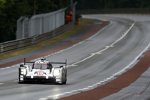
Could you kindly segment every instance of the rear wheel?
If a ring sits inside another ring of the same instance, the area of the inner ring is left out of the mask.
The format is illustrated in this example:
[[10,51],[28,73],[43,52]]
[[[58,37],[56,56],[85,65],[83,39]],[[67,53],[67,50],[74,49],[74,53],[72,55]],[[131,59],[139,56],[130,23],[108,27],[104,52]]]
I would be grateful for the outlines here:
[[66,84],[66,79],[62,79],[64,78],[62,76],[60,82],[57,83],[61,85]]
[[65,74],[63,81],[62,79],[62,84],[66,84],[67,82],[67,75]]
[[62,80],[58,83],[61,85],[63,85],[63,78],[60,79]]
[[65,84],[67,83],[67,74],[65,74],[65,81],[62,83]]
[[67,83],[66,79],[63,83],[64,84],[66,84]]

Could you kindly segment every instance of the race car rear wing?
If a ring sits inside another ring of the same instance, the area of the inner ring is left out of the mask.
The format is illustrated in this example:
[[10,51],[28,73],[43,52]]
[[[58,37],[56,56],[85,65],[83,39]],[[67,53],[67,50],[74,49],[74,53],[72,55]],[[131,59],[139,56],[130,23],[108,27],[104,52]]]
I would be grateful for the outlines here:
[[[66,58],[65,62],[50,62],[48,63],[55,64],[63,64],[67,65],[67,60]],[[24,60],[24,66],[26,63],[35,63],[35,61],[27,62],[25,57]],[[42,59],[40,60],[44,60],[46,59]]]

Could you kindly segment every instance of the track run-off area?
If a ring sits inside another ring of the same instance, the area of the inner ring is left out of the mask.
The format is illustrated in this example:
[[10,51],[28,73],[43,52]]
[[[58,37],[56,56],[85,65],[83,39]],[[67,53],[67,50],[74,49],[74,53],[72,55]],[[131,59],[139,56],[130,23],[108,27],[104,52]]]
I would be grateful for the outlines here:
[[[60,51],[56,53],[46,56],[47,59],[51,61],[63,61],[68,60],[68,80],[66,85],[48,84],[18,84],[18,70],[19,64],[0,69],[0,100],[36,100],[57,99],[84,91],[90,90],[107,83],[114,79],[131,68],[138,62],[145,52],[149,49],[150,43],[150,20],[149,16],[135,15],[85,15],[82,17],[94,19],[107,20],[111,22],[101,30],[100,30],[91,37],[85,40],[66,49]],[[101,24],[100,22],[96,24]]]

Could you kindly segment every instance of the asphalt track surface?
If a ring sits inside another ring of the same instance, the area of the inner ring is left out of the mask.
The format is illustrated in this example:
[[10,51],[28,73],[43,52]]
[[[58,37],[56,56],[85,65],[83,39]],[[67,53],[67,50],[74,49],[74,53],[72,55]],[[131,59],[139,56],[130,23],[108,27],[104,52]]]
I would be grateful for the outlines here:
[[[118,92],[117,92],[105,97],[104,99],[104,96],[102,100],[149,100],[150,96],[150,68],[146,70],[138,79],[128,86],[124,88],[123,88]],[[148,57],[148,56],[150,57],[149,55],[150,53],[146,56]],[[127,82],[124,81],[126,85]],[[141,66],[143,67],[141,63],[140,68]],[[128,76],[131,77],[131,76],[132,75]],[[148,58],[147,61],[149,60]],[[129,77],[128,79],[130,79]]]
[[[45,84],[18,84],[18,65],[14,65],[13,67],[8,68],[0,69],[0,100],[25,100],[52,99],[56,99],[62,96],[66,96],[78,92],[79,90],[90,89],[95,84],[105,80],[109,77],[118,72],[127,66],[149,45],[150,39],[150,33],[149,35],[150,27],[150,23],[147,21],[140,21],[130,20],[125,18],[119,17],[107,17],[96,15],[90,16],[88,15],[84,17],[103,19],[112,21],[111,23],[103,29],[98,32],[90,38],[80,43],[53,55],[47,56],[47,59],[53,61],[63,61],[68,58],[69,67],[68,65],[68,78],[67,85]],[[141,18],[143,17],[138,17]]]

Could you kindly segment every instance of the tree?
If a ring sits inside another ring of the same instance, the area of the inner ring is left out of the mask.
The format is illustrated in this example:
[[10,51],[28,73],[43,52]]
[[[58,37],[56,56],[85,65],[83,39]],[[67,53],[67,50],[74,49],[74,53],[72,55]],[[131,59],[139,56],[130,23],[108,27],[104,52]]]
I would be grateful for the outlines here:
[[[45,13],[56,10],[67,6],[65,5],[68,5],[68,2],[64,2],[67,0],[0,0],[0,42],[9,41],[9,40],[13,40],[15,39],[16,29],[16,23],[18,18],[19,20],[19,17],[24,16],[32,16],[34,13],[35,11],[35,14]],[[35,7],[33,6],[35,3]]]
[[78,8],[81,9],[110,9],[115,8],[113,9],[120,8],[150,8],[150,0],[76,0],[80,3],[78,3]]

